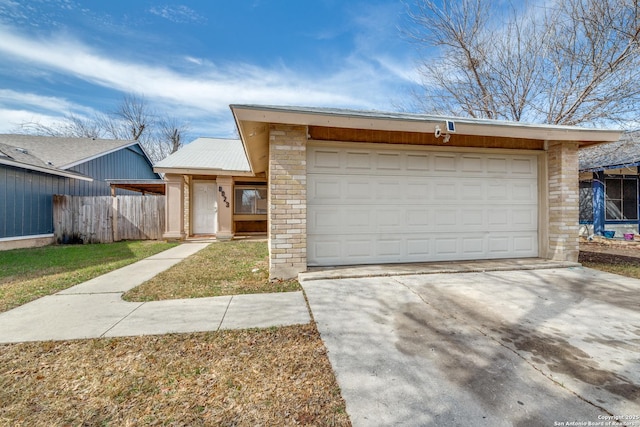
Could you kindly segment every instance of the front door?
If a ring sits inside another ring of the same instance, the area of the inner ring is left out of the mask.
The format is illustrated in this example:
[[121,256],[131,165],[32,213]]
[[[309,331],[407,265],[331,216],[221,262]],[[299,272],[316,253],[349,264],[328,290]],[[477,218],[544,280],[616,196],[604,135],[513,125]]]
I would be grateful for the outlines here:
[[209,181],[193,181],[193,197],[192,202],[193,212],[192,219],[193,221],[192,234],[215,234],[217,230],[217,216],[216,183]]

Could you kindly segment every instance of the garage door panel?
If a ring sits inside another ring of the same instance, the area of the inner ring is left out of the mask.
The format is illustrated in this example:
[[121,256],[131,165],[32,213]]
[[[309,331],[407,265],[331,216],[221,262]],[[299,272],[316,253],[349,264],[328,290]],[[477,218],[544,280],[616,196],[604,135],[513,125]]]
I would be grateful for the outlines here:
[[485,244],[485,238],[481,237],[468,237],[462,239],[462,252],[468,256],[478,257],[482,257],[486,251]]
[[467,229],[470,227],[476,228],[477,227],[483,228],[487,226],[487,221],[485,213],[483,209],[467,209],[461,213],[461,225]]
[[340,259],[340,241],[320,241],[314,243],[312,247],[313,249],[313,255],[314,259],[325,260],[333,260],[334,262]]
[[404,192],[406,200],[411,201],[422,201],[423,203],[430,198],[431,190],[431,184],[425,180],[421,181],[413,180],[408,180]]
[[532,233],[528,235],[514,236],[513,239],[513,247],[514,253],[518,256],[527,257],[536,255],[530,255],[533,253],[537,253],[537,235]]
[[460,184],[460,192],[459,192],[461,199],[467,202],[478,201],[486,199],[486,190],[485,185],[482,181],[474,180],[472,181],[465,181]]
[[511,200],[516,201],[520,201],[533,202],[537,200],[537,186],[536,186],[529,182],[515,182],[511,184]]
[[468,155],[461,155],[461,168],[462,172],[467,173],[471,172],[480,174],[484,173],[484,158],[480,156]]
[[494,231],[496,227],[505,227],[509,225],[509,214],[507,210],[503,209],[488,209],[488,224],[489,228],[493,228]]
[[430,170],[430,156],[427,154],[406,154],[406,170],[409,172],[426,172]]
[[534,233],[527,236],[491,236],[485,233],[471,233],[467,236],[460,236],[456,237],[440,234],[433,234],[415,237],[390,238],[386,240],[378,235],[366,235],[355,238],[346,236],[338,240],[323,241],[321,237],[311,240],[308,248],[309,266],[328,265],[350,265],[371,263],[371,259],[375,257],[377,263],[440,261],[486,259],[522,257],[532,257],[537,256],[537,237]]
[[371,170],[372,166],[372,154],[363,152],[346,152],[346,171],[353,170],[363,170],[367,171]]
[[403,190],[403,184],[399,179],[396,179],[385,182],[380,182],[376,183],[376,200],[385,201],[398,200],[402,200]]
[[537,218],[536,211],[532,208],[527,209],[512,209],[512,224],[524,230],[535,230],[537,227]]
[[378,170],[391,171],[402,171],[402,164],[403,160],[401,155],[398,153],[378,153],[376,156],[376,164]]
[[457,209],[434,209],[435,213],[434,218],[435,216],[435,221],[434,225],[437,227],[454,227],[450,229],[452,230],[459,224],[457,217]]
[[347,238],[344,246],[345,252],[345,258],[355,258],[364,257],[368,258],[374,255],[373,248],[375,243],[372,236],[360,236],[357,238]]
[[395,262],[443,261],[538,256],[537,156],[475,153],[454,153],[393,150],[368,150],[344,148],[325,149],[311,145],[308,150],[308,265],[340,265]]
[[344,196],[346,196],[342,198],[347,202],[355,200],[373,200],[372,182],[360,179],[358,180],[351,180],[346,182],[346,192],[343,192]]
[[[385,209],[377,209],[376,221],[378,228],[381,232],[397,231],[399,232],[404,225],[404,214],[403,209],[399,208],[389,208]],[[384,230],[390,228],[394,229],[396,230]]]
[[401,239],[387,239],[383,240],[379,240],[376,242],[375,251],[377,256],[384,257],[390,257],[398,260],[402,258],[403,254],[403,243]]
[[513,158],[511,162],[511,173],[518,176],[522,176],[533,177],[537,175],[537,163],[533,159],[529,158]]
[[413,208],[409,208],[406,212],[406,225],[413,230],[419,230],[424,227],[427,227],[431,224],[433,224],[432,214],[431,210],[427,208],[419,209]]
[[509,190],[508,183],[503,180],[493,180],[487,183],[487,200],[496,201],[504,201],[508,200]]
[[321,172],[334,173],[341,169],[341,152],[336,149],[318,149],[311,152],[312,159],[311,157],[308,163],[312,164],[313,168],[309,171],[316,172]]
[[506,174],[508,169],[508,160],[503,157],[498,158],[489,156],[487,160],[487,168],[486,170],[488,174]]
[[434,170],[440,172],[449,172],[454,173],[457,171],[456,164],[457,159],[455,155],[443,154],[436,154],[433,156],[434,162]]
[[452,182],[448,180],[441,180],[436,182],[435,187],[435,198],[439,200],[456,200],[458,197],[458,190],[457,192],[458,183]]
[[331,177],[321,176],[308,180],[308,184],[307,187],[309,200],[319,201],[332,200],[336,201],[339,200],[342,193],[341,187],[342,183],[339,177]]
[[[345,211],[345,217],[341,223],[347,225],[348,228],[342,232],[349,232],[350,229],[352,233],[353,232],[357,232],[361,229],[366,231],[370,230],[374,223],[374,217],[373,219],[374,212],[370,209],[356,209],[349,209]],[[335,224],[334,227],[340,227],[341,224]]]
[[406,255],[408,260],[414,261],[418,261],[426,259],[431,255],[431,241],[428,237],[419,238],[414,237],[406,239],[406,249],[407,247]]
[[308,223],[309,227],[323,233],[329,232],[337,227],[340,227],[344,220],[343,214],[339,210],[328,208],[313,210],[308,217]]

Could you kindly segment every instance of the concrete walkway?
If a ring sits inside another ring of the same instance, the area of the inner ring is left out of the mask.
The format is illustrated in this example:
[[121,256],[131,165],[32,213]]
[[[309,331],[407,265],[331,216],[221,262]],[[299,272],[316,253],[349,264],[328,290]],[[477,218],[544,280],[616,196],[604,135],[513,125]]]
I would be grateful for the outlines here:
[[210,243],[186,243],[91,280],[0,314],[0,343],[10,343],[32,341],[61,340],[205,331],[304,324],[311,320],[302,292],[244,295],[148,302],[127,302],[122,300],[123,293],[139,285],[206,247]]

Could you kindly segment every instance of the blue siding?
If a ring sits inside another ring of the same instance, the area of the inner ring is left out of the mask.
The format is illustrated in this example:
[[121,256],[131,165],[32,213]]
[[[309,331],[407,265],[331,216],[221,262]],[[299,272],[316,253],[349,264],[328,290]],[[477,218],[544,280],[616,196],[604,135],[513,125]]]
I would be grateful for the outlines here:
[[593,202],[594,234],[602,236],[605,228],[605,203],[604,180],[604,172],[600,171],[601,172],[594,172],[593,177]]
[[[140,148],[136,145],[109,154],[78,165],[69,169],[94,178],[93,182],[80,181],[74,180],[74,187],[71,193],[65,193],[63,194],[97,196],[110,195],[110,186],[104,181],[107,179],[158,179],[159,175],[153,172],[152,166],[141,152]],[[139,193],[122,190],[118,190],[116,194],[123,195],[134,195]]]
[[[92,160],[74,167],[69,170],[93,177],[95,181],[91,182],[57,176],[4,165],[0,165],[0,238],[53,233],[52,195],[56,194],[86,196],[99,196],[110,195],[110,187],[105,179],[155,179],[159,178],[139,147],[135,145]],[[117,194],[124,195],[137,193],[118,189]]]
[[52,190],[61,186],[68,178],[60,177],[7,166],[0,166],[0,238],[53,233],[52,200]]

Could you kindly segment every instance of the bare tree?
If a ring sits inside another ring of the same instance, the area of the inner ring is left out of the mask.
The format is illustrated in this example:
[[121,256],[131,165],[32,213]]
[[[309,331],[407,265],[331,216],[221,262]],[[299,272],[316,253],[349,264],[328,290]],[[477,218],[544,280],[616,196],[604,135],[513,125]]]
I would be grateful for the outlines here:
[[24,122],[19,125],[19,132],[28,134],[46,136],[67,137],[90,138],[103,138],[104,132],[96,119],[88,119],[74,115],[69,115],[62,121],[48,125],[38,122]]
[[72,115],[57,123],[46,125],[36,122],[29,122],[20,124],[17,132],[49,136],[107,138],[138,141],[145,149],[153,161],[161,160],[181,147],[189,129],[187,124],[179,123],[177,119],[165,115],[161,116],[152,109],[147,101],[143,96],[134,94],[127,94],[122,99],[115,110],[109,113],[99,114],[90,118],[84,118]]
[[438,50],[436,57],[429,54],[420,66],[423,79],[422,92],[418,94],[421,108],[426,112],[447,113],[472,117],[561,124],[594,124],[637,119],[632,114],[640,105],[640,57],[639,53],[640,11],[637,0],[553,0],[542,5],[512,6],[507,12],[491,9],[491,2],[480,0],[417,0],[409,15],[415,25],[407,32],[421,47]]
[[158,128],[159,130],[159,140],[164,147],[164,151],[168,154],[172,154],[174,153],[183,146],[185,134],[188,132],[189,128],[188,124],[179,123],[176,118],[170,117],[160,119]]

